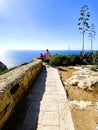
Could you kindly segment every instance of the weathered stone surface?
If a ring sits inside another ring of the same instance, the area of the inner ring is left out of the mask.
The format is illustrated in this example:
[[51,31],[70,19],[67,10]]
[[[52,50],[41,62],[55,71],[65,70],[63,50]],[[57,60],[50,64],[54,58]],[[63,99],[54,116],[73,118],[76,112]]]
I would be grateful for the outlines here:
[[6,121],[12,113],[14,109],[14,108],[23,96],[23,95],[29,87],[32,82],[40,71],[41,71],[42,65],[42,61],[40,60],[32,60],[34,61],[30,63],[19,67],[11,71],[0,76],[0,129],[1,129]]
[[56,68],[48,67],[48,68],[46,67],[40,74],[37,80],[39,82],[35,82],[33,87],[30,91],[28,99],[29,104],[30,104],[26,113],[25,119],[24,120],[22,129],[25,130],[33,129],[40,130],[74,130],[73,120],[72,119],[67,98],[66,93],[63,86],[59,76],[58,72]]
[[74,87],[76,86],[82,89],[85,89],[93,91],[94,88],[94,90],[98,88],[98,72],[91,71],[90,68],[86,67],[84,68],[80,67],[82,68],[78,67],[80,68],[77,67],[76,69],[77,69],[74,73],[72,77],[66,82],[65,81],[65,85],[70,85]]
[[87,102],[81,100],[79,101],[73,100],[75,101],[70,101],[69,103],[71,107],[77,107],[81,110],[85,109],[85,107],[89,106],[93,106],[93,103],[89,101]]

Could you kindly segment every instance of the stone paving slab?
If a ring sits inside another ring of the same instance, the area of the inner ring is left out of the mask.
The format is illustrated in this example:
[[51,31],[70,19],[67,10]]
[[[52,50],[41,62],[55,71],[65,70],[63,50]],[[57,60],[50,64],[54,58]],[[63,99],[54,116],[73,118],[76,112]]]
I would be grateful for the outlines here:
[[35,83],[34,83],[32,88],[33,88],[27,98],[29,103],[29,106],[24,120],[22,130],[74,130],[74,127],[72,119],[70,110],[69,108],[67,99],[66,94],[59,76],[58,70],[56,68],[50,67],[47,68],[45,67],[38,78],[37,79]]

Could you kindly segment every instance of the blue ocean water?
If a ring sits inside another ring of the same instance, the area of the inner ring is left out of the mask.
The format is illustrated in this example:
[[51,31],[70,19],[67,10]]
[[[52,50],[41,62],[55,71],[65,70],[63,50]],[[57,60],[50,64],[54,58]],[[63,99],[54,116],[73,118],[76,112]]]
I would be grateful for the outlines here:
[[[14,66],[20,65],[24,63],[30,62],[35,58],[39,57],[41,52],[42,53],[44,54],[46,50],[9,50],[5,51],[1,51],[0,54],[0,61],[2,62],[9,68],[16,67]],[[80,54],[80,50],[50,50],[51,55],[58,54],[68,54],[66,55],[75,54]],[[87,52],[86,50],[85,52]]]

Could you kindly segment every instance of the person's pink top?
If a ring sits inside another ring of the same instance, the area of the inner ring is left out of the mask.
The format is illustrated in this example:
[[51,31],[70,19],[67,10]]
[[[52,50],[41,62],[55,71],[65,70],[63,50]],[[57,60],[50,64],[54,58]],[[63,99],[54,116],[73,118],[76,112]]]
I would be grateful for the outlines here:
[[50,52],[46,52],[45,57],[46,55],[46,60],[50,60],[50,55],[51,57]]

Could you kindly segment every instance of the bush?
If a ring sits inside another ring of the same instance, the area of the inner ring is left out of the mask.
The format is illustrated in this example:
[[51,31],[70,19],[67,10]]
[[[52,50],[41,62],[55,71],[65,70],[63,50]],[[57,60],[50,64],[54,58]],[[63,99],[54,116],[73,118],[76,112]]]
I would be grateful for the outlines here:
[[53,55],[50,60],[50,65],[55,66],[64,66],[68,65],[69,59],[66,55],[61,55],[63,54],[59,55]]
[[98,52],[89,52],[85,53],[84,56],[83,54],[81,58],[81,54],[79,55],[65,55],[61,54],[57,55],[53,55],[50,60],[50,65],[55,66],[69,66],[73,65],[71,66],[78,65],[98,65]]
[[80,56],[78,55],[70,55],[69,58],[70,60],[69,65],[74,65],[72,66],[79,64],[81,64],[80,60]]
[[95,65],[90,68],[90,69],[94,71],[97,71],[98,69],[98,65]]
[[50,60],[50,65],[55,66],[64,66],[75,65],[80,63],[80,56],[78,55],[53,55]]

